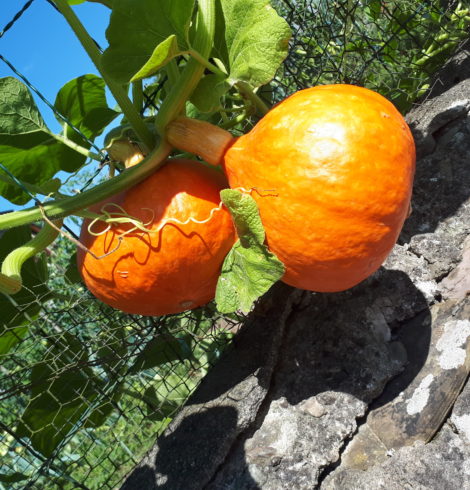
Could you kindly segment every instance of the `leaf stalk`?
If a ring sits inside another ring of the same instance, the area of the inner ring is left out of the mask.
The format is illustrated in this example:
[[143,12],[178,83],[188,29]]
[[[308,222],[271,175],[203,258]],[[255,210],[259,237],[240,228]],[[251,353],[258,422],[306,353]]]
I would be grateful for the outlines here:
[[68,23],[74,32],[111,92],[125,116],[142,142],[150,149],[155,148],[155,139],[143,121],[123,87],[108,76],[101,66],[101,54],[96,45],[66,0],[56,0],[55,2],[57,7]]
[[263,115],[267,114],[270,110],[269,106],[260,98],[246,82],[240,81],[234,84],[243,98],[250,100],[254,105]]
[[55,133],[49,132],[50,136],[61,143],[81,154],[88,158],[98,161],[102,161],[102,157],[98,154],[90,151],[84,147],[74,142],[65,136]]
[[146,178],[162,165],[165,158],[169,155],[171,148],[166,142],[162,142],[155,150],[138,165],[128,169],[124,172],[110,180],[103,182],[86,192],[55,201],[48,202],[41,207],[34,207],[24,210],[8,213],[0,216],[0,229],[4,229],[34,222],[43,219],[43,213],[50,219],[56,219],[67,216],[71,214],[75,214],[79,211],[120,192],[125,189],[134,185]]

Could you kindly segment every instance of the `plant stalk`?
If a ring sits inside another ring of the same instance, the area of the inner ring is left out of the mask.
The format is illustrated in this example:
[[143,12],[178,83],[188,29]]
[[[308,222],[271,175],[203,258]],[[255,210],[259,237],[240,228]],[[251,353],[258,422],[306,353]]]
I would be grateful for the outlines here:
[[56,5],[76,35],[80,42],[102,77],[122,111],[138,136],[145,145],[150,149],[155,148],[155,141],[153,136],[143,121],[139,113],[136,109],[121,85],[117,83],[108,76],[101,67],[101,55],[95,43],[86,30],[66,0],[55,0]]
[[[187,63],[179,78],[169,94],[163,102],[155,121],[157,132],[164,138],[166,125],[182,113],[187,101],[199,82],[203,74],[205,67],[192,57]],[[215,30],[215,5],[214,0],[198,0],[199,7],[197,19],[196,34],[194,44],[194,49],[200,53],[203,58],[208,58],[211,52]]]
[[0,230],[34,222],[43,219],[43,213],[51,220],[77,213],[81,210],[120,192],[125,189],[134,185],[146,178],[162,165],[165,158],[169,155],[171,148],[166,142],[162,142],[154,151],[139,164],[129,169],[110,180],[103,182],[86,192],[44,204],[41,208],[35,207],[24,210],[8,213],[0,216]]
[[240,82],[235,83],[235,86],[243,97],[251,101],[254,105],[263,115],[267,114],[270,110],[269,106],[256,94],[246,82],[238,81]]
[[144,98],[143,95],[143,84],[142,80],[139,80],[132,83],[132,97],[133,105],[140,115],[143,107]]
[[[264,115],[270,110],[269,106],[258,96],[246,82],[239,81],[234,84],[237,89],[242,96],[247,99]],[[197,61],[207,69],[218,76],[226,78],[228,74],[213,64],[207,59],[194,49],[188,51],[189,56],[190,55]]]
[[198,51],[194,50],[190,50],[186,52],[202,65],[206,68],[213,73],[222,77],[227,77],[227,73],[223,71],[213,64],[207,59],[201,55]]
[[21,270],[25,261],[37,254],[41,252],[55,240],[59,233],[59,229],[62,225],[61,219],[57,224],[57,228],[53,227],[46,222],[43,227],[35,237],[25,244],[15,249],[6,256],[1,266],[0,279],[0,293],[12,295],[17,293],[21,290],[22,286]]
[[[222,164],[225,153],[236,139],[227,131],[219,127],[205,121],[183,117],[178,117],[167,126],[166,137],[168,142],[176,148],[198,155],[205,161],[213,165],[218,165]],[[243,118],[247,114],[243,114]]]

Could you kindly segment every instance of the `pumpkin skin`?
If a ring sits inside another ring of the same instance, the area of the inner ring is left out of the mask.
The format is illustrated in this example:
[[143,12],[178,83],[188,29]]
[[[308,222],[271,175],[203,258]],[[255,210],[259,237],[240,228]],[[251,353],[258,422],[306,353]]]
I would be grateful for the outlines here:
[[415,145],[407,124],[393,104],[375,92],[351,85],[325,85],[299,91],[276,106],[247,134],[238,138],[225,154],[223,165],[232,188],[258,189],[251,193],[258,205],[269,248],[284,264],[286,269],[283,281],[295,287],[320,292],[337,292],[353,287],[379,268],[395,244],[409,209],[415,166]]
[[[89,220],[84,220],[81,230],[80,240],[98,259],[78,248],[77,252],[78,268],[87,288],[99,299],[105,303],[127,313],[156,316],[184,311],[206,304],[214,298],[216,285],[223,260],[235,241],[235,232],[230,215],[225,208],[215,211],[220,202],[219,191],[228,186],[226,180],[220,172],[191,160],[175,159],[170,161],[147,179],[117,196],[94,207],[94,211],[99,213],[104,204],[108,203],[106,210],[116,212],[117,208],[110,207],[109,202],[120,205],[130,215],[141,220],[149,230],[157,230],[166,219],[173,218],[183,223],[190,217],[206,223],[196,223],[178,224],[170,221],[157,233],[135,230],[124,236],[119,244],[118,236],[132,227],[129,223],[115,224],[106,232],[97,236],[88,232]],[[106,226],[102,221],[93,225],[93,232],[104,230]]]

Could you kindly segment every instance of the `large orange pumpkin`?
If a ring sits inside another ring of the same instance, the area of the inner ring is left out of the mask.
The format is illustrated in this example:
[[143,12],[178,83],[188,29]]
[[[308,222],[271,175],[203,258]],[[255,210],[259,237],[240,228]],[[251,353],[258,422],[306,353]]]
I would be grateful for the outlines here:
[[107,226],[102,222],[94,223],[89,232],[90,220],[85,220],[82,226],[80,240],[93,254],[78,250],[78,267],[85,284],[94,295],[105,303],[125,312],[152,316],[179,312],[201,306],[214,298],[216,285],[223,260],[235,241],[235,233],[229,213],[225,208],[218,208],[220,200],[219,191],[228,186],[224,176],[218,171],[191,160],[176,159],[170,161],[150,177],[123,193],[94,207],[95,212],[105,211],[122,214],[121,208],[130,216],[141,221],[150,232],[137,229],[129,232],[133,223],[115,224],[105,231]]
[[283,281],[295,287],[322,292],[341,291],[354,286],[377,270],[394,246],[409,209],[415,165],[415,149],[413,139],[407,124],[392,103],[373,91],[350,85],[326,85],[299,91],[272,109],[251,131],[234,142],[225,153],[224,164],[231,188],[257,189],[251,194],[257,201],[269,248],[284,263],[286,270]]

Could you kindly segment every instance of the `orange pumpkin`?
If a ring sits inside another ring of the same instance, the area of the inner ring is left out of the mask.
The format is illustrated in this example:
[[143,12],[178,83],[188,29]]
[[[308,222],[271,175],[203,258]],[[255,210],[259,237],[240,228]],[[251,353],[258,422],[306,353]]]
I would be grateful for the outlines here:
[[322,292],[333,292],[348,289],[366,278],[379,268],[395,244],[409,209],[415,165],[415,147],[411,133],[404,119],[392,103],[373,91],[350,85],[326,85],[299,91],[276,106],[247,134],[240,137],[226,151],[223,163],[231,188],[258,189],[251,194],[257,201],[269,248],[284,263],[286,270],[283,281],[295,287]]
[[78,249],[78,268],[87,287],[95,296],[105,303],[127,313],[153,316],[179,312],[203,305],[214,298],[216,285],[223,260],[235,241],[235,232],[228,210],[219,206],[220,198],[219,191],[227,186],[224,176],[218,171],[191,160],[175,159],[165,164],[162,168],[142,182],[123,193],[94,207],[95,213],[110,212],[140,220],[146,230],[134,227],[135,222],[107,224],[101,221],[95,223],[85,220],[82,226],[80,240],[91,253]]

